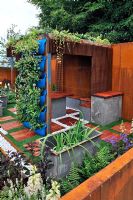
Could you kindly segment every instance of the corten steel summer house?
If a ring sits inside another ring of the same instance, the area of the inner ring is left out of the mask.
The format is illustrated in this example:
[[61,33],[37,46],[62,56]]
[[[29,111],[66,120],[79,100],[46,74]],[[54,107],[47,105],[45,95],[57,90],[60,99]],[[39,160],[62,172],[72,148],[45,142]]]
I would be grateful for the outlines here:
[[[85,120],[94,122],[98,124],[104,125],[112,122],[118,120],[121,116],[122,93],[118,92],[111,92],[112,84],[112,50],[111,45],[99,45],[95,43],[85,40],[81,40],[81,42],[74,42],[66,41],[62,50],[62,56],[61,60],[58,60],[56,45],[53,39],[48,36],[45,37],[47,38],[45,55],[47,59],[46,65],[47,81],[47,112],[48,132],[50,129],[50,123],[51,119],[59,118],[64,116],[68,113],[66,108],[72,109],[79,110],[83,113],[83,117]],[[55,86],[56,90],[52,91],[53,86]]]

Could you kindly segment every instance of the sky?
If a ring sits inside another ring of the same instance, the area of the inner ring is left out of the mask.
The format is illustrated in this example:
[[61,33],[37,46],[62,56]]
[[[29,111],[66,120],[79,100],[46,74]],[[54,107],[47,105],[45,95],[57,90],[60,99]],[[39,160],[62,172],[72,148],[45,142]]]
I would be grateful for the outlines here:
[[18,28],[17,29],[21,31],[21,33],[23,33],[29,28],[33,26],[37,26],[38,24],[38,20],[37,15],[39,12],[36,7],[31,4],[27,3],[26,0],[0,0],[0,37],[6,37],[7,29],[12,26],[10,25],[13,24],[17,25]]

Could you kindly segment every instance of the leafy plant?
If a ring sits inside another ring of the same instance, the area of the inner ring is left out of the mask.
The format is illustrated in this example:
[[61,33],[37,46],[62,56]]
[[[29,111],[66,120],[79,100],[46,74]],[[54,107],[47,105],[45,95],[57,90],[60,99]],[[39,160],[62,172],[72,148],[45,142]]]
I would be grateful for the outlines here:
[[[0,180],[0,189],[2,189],[5,185],[6,183],[8,186],[8,179],[11,179],[14,184],[16,180],[17,178],[19,182],[21,180],[25,181],[24,180],[22,174],[22,172],[26,170],[27,175],[29,173],[28,169],[24,167],[22,163],[23,163],[23,159],[21,155],[17,153],[10,153],[10,158],[8,157],[6,157],[1,154],[0,157],[0,175],[1,173]],[[25,165],[28,165],[28,163],[25,159]]]
[[68,176],[67,176],[60,182],[61,186],[61,191],[62,195],[63,195],[71,190],[77,186],[82,182],[86,180],[86,179],[90,177],[101,169],[105,167],[115,158],[113,152],[112,154],[110,145],[101,143],[98,149],[96,154],[95,155],[91,155],[87,153],[84,156],[82,164],[79,166],[73,164],[71,168]]
[[39,100],[41,92],[41,90],[35,86],[37,82],[41,76],[42,75],[39,68],[39,63],[41,59],[39,56],[35,56],[38,51],[38,41],[37,43],[38,32],[36,32],[33,28],[33,30],[29,32],[22,37],[17,40],[14,46],[14,52],[17,54],[21,55],[21,57],[17,62],[16,60],[15,66],[17,69],[19,73],[16,80],[16,88],[17,92],[16,95],[17,103],[17,107],[18,119],[22,122],[26,121],[30,123],[33,130],[34,129],[43,127],[44,123],[43,124],[40,120],[39,122],[39,116],[40,112],[45,108],[43,107],[41,108],[39,104]]
[[68,192],[79,185],[81,182],[81,178],[79,174],[80,174],[80,169],[73,163],[68,176],[60,182],[62,195]]

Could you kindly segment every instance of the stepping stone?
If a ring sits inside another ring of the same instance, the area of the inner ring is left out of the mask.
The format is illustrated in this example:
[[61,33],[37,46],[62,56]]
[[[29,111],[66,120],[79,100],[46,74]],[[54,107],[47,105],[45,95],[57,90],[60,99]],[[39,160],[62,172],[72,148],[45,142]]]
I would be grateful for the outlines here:
[[7,122],[3,124],[1,124],[1,127],[5,130],[7,131],[15,128],[21,127],[23,125],[21,123],[17,121],[12,121],[14,122]]
[[[131,123],[129,122],[123,122],[123,124],[122,125],[125,130],[124,133],[127,134],[131,134],[130,129],[131,131]],[[117,125],[111,128],[114,130],[120,132],[122,132],[121,128],[121,124]]]
[[2,122],[14,119],[12,116],[5,116],[7,117],[2,117],[0,118],[0,122]]
[[70,117],[68,117],[64,118],[59,120],[57,120],[63,124],[67,125],[68,126],[73,126],[76,122],[77,124],[78,120]]
[[35,134],[34,132],[29,130],[30,129],[24,129],[22,130],[21,130],[14,132],[10,134],[15,140],[20,141],[30,138],[36,135]]
[[120,135],[110,132],[112,131],[106,130],[104,132],[103,130],[101,137],[100,135],[101,140],[103,140],[107,142],[112,143],[109,141],[113,139],[113,141],[117,142],[121,139]]
[[58,131],[62,129],[64,129],[64,127],[53,122],[51,122],[51,133]]
[[32,155],[36,157],[40,155],[40,142],[38,141],[34,141],[36,142],[29,143],[24,145],[24,146],[26,149],[28,151],[32,154],[34,154]]
[[9,108],[8,110],[14,113],[15,112],[17,111],[16,108]]
[[[84,125],[90,128],[92,128],[96,127],[96,126],[90,123],[86,123],[88,124],[86,124]],[[100,128],[98,127],[96,129],[98,132]]]
[[78,111],[71,109],[66,109],[66,113],[69,114],[77,113]]

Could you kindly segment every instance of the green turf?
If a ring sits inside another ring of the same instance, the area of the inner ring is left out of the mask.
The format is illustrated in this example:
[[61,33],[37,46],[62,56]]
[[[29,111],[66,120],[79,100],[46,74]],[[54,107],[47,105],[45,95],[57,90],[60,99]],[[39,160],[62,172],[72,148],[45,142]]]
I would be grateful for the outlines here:
[[[36,157],[32,156],[30,152],[24,147],[24,145],[35,141],[36,140],[41,138],[41,136],[37,135],[34,136],[30,138],[26,139],[22,141],[16,141],[10,134],[17,131],[25,129],[24,128],[22,125],[21,127],[15,128],[8,131],[9,134],[5,136],[10,140],[10,141],[14,143],[15,146],[16,144],[16,147],[20,149],[25,155],[33,161],[37,161],[41,158],[40,157]],[[99,125],[99,132],[100,131],[108,130],[114,133],[119,134],[120,134],[120,133],[112,129],[113,126],[121,124],[122,121],[128,121],[124,119],[122,119],[116,122],[114,122],[108,125],[104,126]],[[8,108],[12,108],[15,107],[15,104],[9,104],[7,109],[4,109],[4,116],[11,116],[15,119],[6,121],[7,122],[11,122],[12,121],[17,120],[17,115],[16,115],[12,112],[8,110]],[[95,126],[98,126],[97,124],[91,123],[89,123]],[[5,122],[0,123],[2,124],[5,123]]]
[[[8,135],[4,136],[7,138],[19,149],[30,159],[35,162],[41,159],[39,157],[35,157],[31,155],[31,153],[27,150],[26,149],[24,146],[25,144],[33,142],[38,139],[42,137],[38,135],[36,135],[30,138],[26,139],[22,141],[18,141],[13,138],[10,134],[17,131],[25,129],[24,128],[22,125],[21,127],[15,128],[8,131]],[[3,116],[1,117],[11,116],[15,119],[9,120],[2,122],[0,123],[3,124],[8,122],[12,122],[16,120],[17,120],[17,115],[12,112],[8,110],[10,108],[14,108],[15,106],[15,104],[8,104],[7,109],[5,109],[4,108]]]

